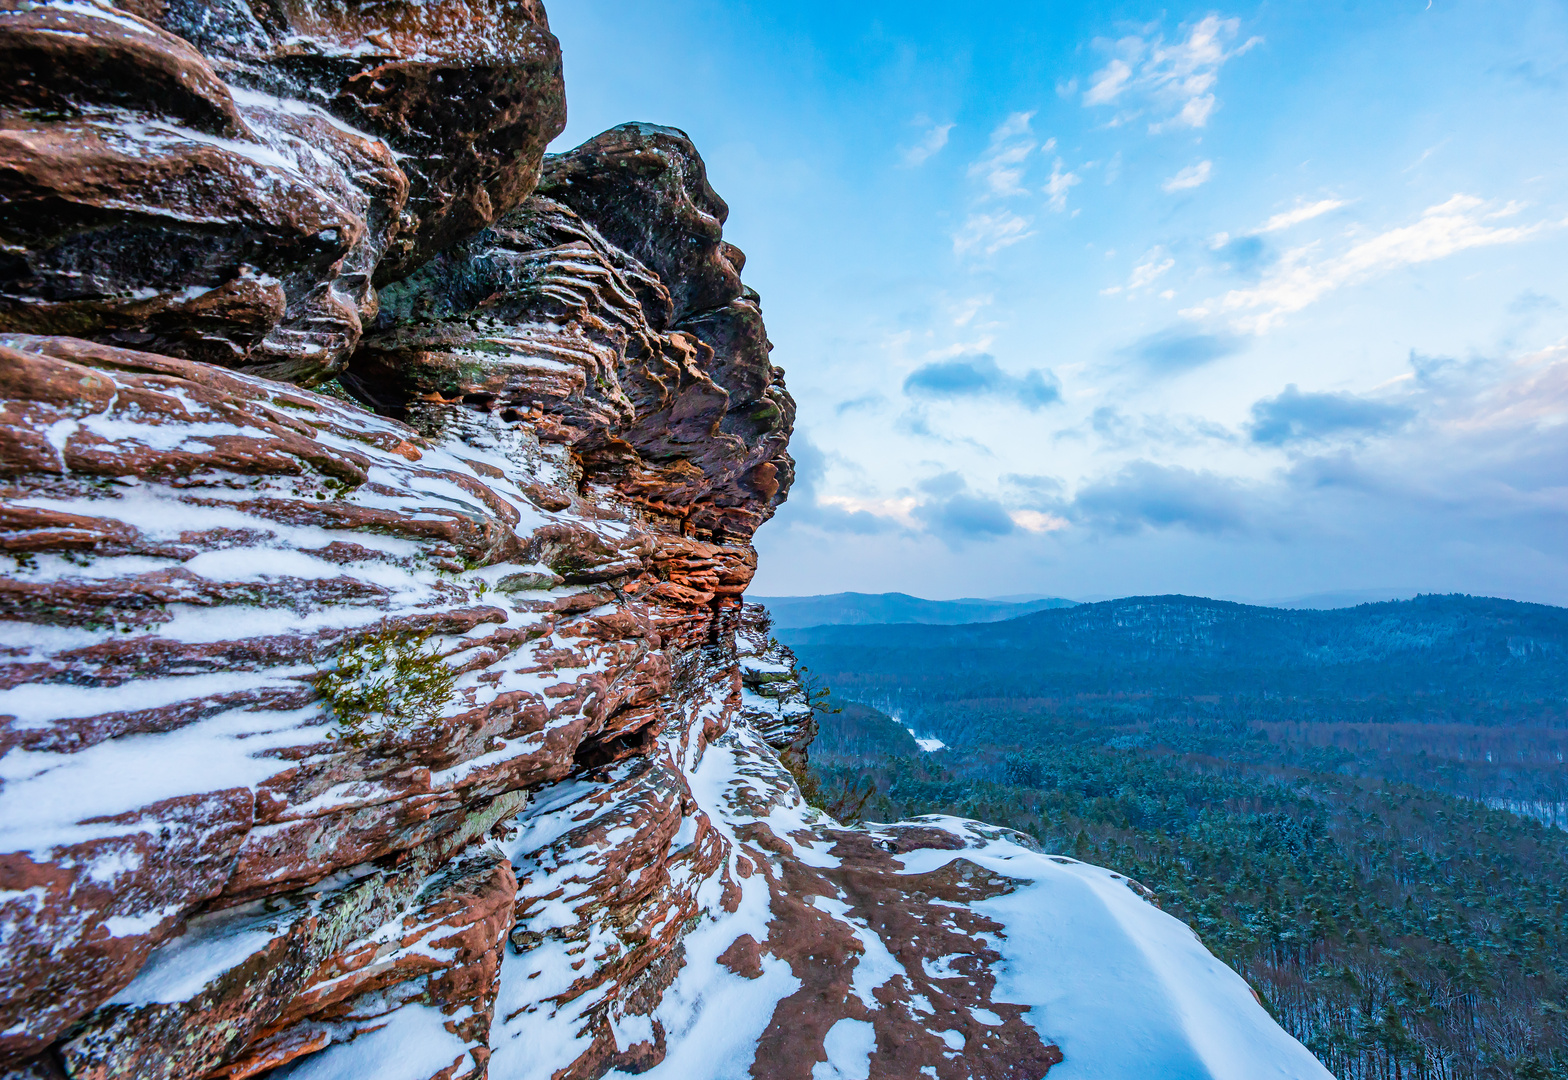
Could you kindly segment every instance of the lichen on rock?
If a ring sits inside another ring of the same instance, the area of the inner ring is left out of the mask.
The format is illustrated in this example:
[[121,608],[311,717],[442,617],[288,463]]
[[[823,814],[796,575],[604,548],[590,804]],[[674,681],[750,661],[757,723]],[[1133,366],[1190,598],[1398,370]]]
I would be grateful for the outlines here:
[[427,645],[429,631],[403,633],[377,628],[353,644],[341,643],[329,663],[310,680],[339,726],[334,734],[353,746],[367,746],[380,737],[393,737],[418,726],[436,722],[451,699],[458,673],[445,663],[440,653]]

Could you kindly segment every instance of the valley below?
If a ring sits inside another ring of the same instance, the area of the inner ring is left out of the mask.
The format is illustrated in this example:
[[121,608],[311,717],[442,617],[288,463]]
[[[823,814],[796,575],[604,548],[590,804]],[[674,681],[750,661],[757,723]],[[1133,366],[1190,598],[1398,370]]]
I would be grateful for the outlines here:
[[1463,596],[1430,596],[1332,611],[1289,611],[1174,596],[1136,598],[1039,612],[985,625],[833,625],[778,630],[820,688],[833,692],[811,755],[817,800],[842,815],[878,822],[931,812],[977,817],[1029,833],[1046,849],[1102,865],[1139,881],[1254,987],[1277,1020],[1340,1078],[1522,1078],[1568,1076],[1568,835],[1559,825],[1568,777],[1568,610]]

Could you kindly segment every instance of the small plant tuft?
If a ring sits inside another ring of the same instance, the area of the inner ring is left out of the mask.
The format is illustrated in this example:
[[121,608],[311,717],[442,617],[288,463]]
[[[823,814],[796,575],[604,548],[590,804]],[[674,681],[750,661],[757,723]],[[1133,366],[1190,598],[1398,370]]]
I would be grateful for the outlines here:
[[430,632],[399,632],[384,625],[378,632],[341,652],[330,667],[319,670],[311,681],[337,722],[337,730],[327,735],[358,748],[436,721],[453,694],[458,672],[444,663],[435,647],[427,647]]

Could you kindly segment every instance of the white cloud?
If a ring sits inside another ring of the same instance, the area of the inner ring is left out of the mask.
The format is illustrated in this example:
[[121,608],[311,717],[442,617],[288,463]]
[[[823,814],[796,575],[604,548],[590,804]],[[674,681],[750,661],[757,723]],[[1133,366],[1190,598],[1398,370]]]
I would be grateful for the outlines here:
[[1096,43],[1117,55],[1092,76],[1083,97],[1084,106],[1126,105],[1129,109],[1112,120],[1115,125],[1149,110],[1159,117],[1148,125],[1152,134],[1172,128],[1205,128],[1218,102],[1214,93],[1220,67],[1262,41],[1255,36],[1236,48],[1227,47],[1239,29],[1240,20],[1211,14],[1187,29],[1186,37],[1169,44],[1159,34],[1151,39],[1133,35],[1111,42]]
[[[987,149],[968,169],[969,177],[980,182],[980,189],[971,202],[971,213],[960,229],[953,235],[954,251],[960,255],[975,253],[993,254],[1032,235],[1031,219],[1007,209],[986,209],[997,200],[1029,195],[1024,178],[1033,158],[1042,157],[1056,148],[1056,141],[1053,137],[1039,143],[1031,128],[1034,112],[1014,112],[993,130]],[[1077,174],[1063,171],[1062,161],[1057,159],[1043,191],[1048,195],[1048,207],[1059,212],[1065,210],[1068,190],[1082,181]]]
[[1135,267],[1127,286],[1129,291],[1146,287],[1174,267],[1174,259],[1167,256],[1165,248],[1157,246],[1146,255],[1144,262]]
[[1031,133],[1031,121],[1036,112],[1032,110],[1028,112],[1018,112],[1012,113],[992,132],[992,142],[994,143],[1022,135],[1027,135]]
[[950,123],[932,125],[919,143],[904,150],[902,157],[905,165],[915,168],[939,152],[947,145],[950,132],[957,125]]
[[1130,294],[1146,288],[1170,270],[1176,264],[1163,246],[1156,246],[1145,255],[1142,262],[1135,266],[1126,285],[1116,285],[1101,290],[1101,295],[1115,295],[1125,291]]
[[1181,313],[1192,318],[1228,314],[1238,330],[1261,334],[1286,315],[1299,311],[1331,292],[1401,267],[1431,262],[1468,249],[1523,241],[1550,226],[1544,222],[1526,226],[1498,226],[1489,223],[1518,211],[1514,203],[1486,214],[1483,199],[1457,194],[1445,202],[1428,208],[1415,223],[1389,230],[1355,244],[1339,254],[1319,259],[1317,243],[1287,251],[1257,286],[1232,291]]
[[[1034,112],[1018,112],[1012,114],[993,131],[988,148],[984,155],[970,166],[969,176],[983,181],[988,195],[1002,197],[1026,194],[1022,179],[1027,158],[1038,148],[1030,126]],[[1054,146],[1054,140],[1049,140],[1042,149],[1047,151]]]
[[1092,77],[1089,89],[1084,94],[1084,105],[1099,105],[1112,103],[1126,91],[1130,84],[1132,75],[1132,67],[1126,62],[1119,59],[1112,59],[1108,65]]
[[842,495],[821,495],[817,500],[817,505],[834,507],[849,513],[865,512],[875,516],[894,520],[910,528],[917,528],[919,523],[911,516],[919,502],[914,497],[884,498],[864,498]]
[[[988,294],[966,298],[953,306],[953,317],[952,322],[955,327],[962,327],[968,325],[974,318],[980,310],[993,302],[993,297]],[[983,351],[989,347],[989,340],[987,344],[974,351]]]
[[[1478,393],[1464,393],[1468,388],[1461,379],[1454,405],[1440,422],[1443,429],[1463,433],[1496,431],[1503,432],[1560,428],[1568,424],[1568,338],[1498,366],[1493,382]],[[1483,379],[1493,373],[1484,369],[1476,374]]]
[[964,255],[979,252],[989,255],[1023,240],[1032,234],[1030,220],[1005,209],[1001,209],[988,213],[977,212],[971,214],[959,231],[952,236],[955,254]]
[[1018,526],[1032,533],[1046,533],[1060,531],[1070,527],[1070,522],[1058,515],[1032,510],[1016,510],[1010,512],[1008,516]]
[[1212,162],[1207,159],[1197,164],[1181,170],[1162,184],[1162,188],[1167,192],[1174,192],[1193,189],[1208,181],[1212,173]]
[[1053,211],[1060,212],[1065,210],[1068,193],[1071,187],[1082,181],[1074,172],[1062,172],[1063,161],[1058,157],[1053,164],[1052,173],[1044,189],[1049,196],[1048,205]]
[[1162,124],[1151,124],[1150,131],[1156,133],[1170,126],[1184,126],[1192,128],[1201,128],[1206,126],[1209,117],[1212,113],[1217,100],[1213,94],[1205,94],[1188,99],[1174,119]]
[[938,360],[989,352],[994,344],[994,337],[988,334],[984,334],[971,341],[959,341],[943,347],[929,349],[920,354],[923,360]]
[[1271,216],[1265,223],[1253,231],[1254,236],[1282,230],[1315,218],[1347,205],[1346,200],[1332,199],[1325,199],[1313,203],[1300,205],[1293,209]]

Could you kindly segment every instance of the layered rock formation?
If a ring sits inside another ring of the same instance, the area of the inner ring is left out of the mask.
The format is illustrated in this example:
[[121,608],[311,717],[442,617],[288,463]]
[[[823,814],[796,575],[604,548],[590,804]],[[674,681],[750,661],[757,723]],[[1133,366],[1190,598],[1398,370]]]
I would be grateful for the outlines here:
[[537,182],[544,147],[565,125],[559,51],[539,4],[512,0],[400,2],[370,5],[256,0],[129,0],[124,4],[8,2],[0,6],[0,67],[11,75],[0,89],[0,329],[75,336],[233,367],[308,385],[327,379],[345,363],[377,306],[374,282],[392,280],[519,204]]
[[[672,1076],[1038,1077],[1088,1042],[1107,980],[1176,985],[1188,973],[1213,992],[1191,1009],[1144,987],[1158,1038],[1200,1064],[1255,1061],[1212,1032],[1226,1025],[1261,1047],[1278,1034],[1239,982],[1124,881],[968,822],[844,828],[803,803],[791,775],[808,754],[812,708],[760,612],[740,603],[756,563],[750,538],[788,494],[793,407],[698,153],[678,130],[629,124],[547,159],[565,120],[558,48],[535,1],[143,0],[0,3],[0,322],[0,887],[0,1075],[11,1077],[587,1078],[659,1069]],[[1110,972],[1058,970],[1041,914],[1123,949]],[[1289,1046],[1280,1075],[1315,1075]]]

